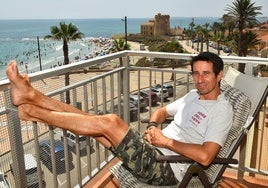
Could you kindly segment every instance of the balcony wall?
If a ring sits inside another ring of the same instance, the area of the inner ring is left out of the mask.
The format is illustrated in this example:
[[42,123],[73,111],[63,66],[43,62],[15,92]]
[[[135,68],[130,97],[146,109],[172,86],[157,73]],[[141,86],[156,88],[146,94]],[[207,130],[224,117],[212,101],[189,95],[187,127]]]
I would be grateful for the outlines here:
[[[65,102],[67,97],[66,93],[70,93],[70,104],[86,112],[95,114],[112,113],[116,113],[122,117],[132,127],[140,131],[144,131],[145,125],[141,124],[141,119],[149,118],[152,113],[157,107],[165,105],[170,102],[183,95],[193,88],[193,83],[188,65],[184,63],[178,68],[137,67],[132,65],[138,60],[143,57],[152,60],[156,58],[167,59],[171,61],[185,62],[191,58],[192,54],[182,54],[147,52],[124,51],[80,62],[74,63],[68,65],[30,74],[31,80],[31,84],[36,88],[48,96],[56,99]],[[13,187],[27,187],[27,182],[24,159],[23,154],[31,154],[35,157],[37,162],[36,166],[38,177],[36,181],[39,182],[39,187],[46,185],[46,187],[67,187],[84,186],[92,177],[98,173],[103,166],[113,159],[113,155],[100,144],[96,142],[93,138],[77,136],[73,138],[72,143],[70,143],[69,132],[50,125],[40,123],[19,121],[16,107],[12,105],[8,79],[0,82],[0,116],[1,120],[0,133],[1,137],[0,162],[0,170],[6,174],[8,180]],[[242,150],[239,150],[236,155],[240,162],[239,167],[234,166],[229,170],[238,174],[241,179],[245,175],[257,177],[261,179],[268,180],[268,165],[266,160],[268,151],[267,124],[265,127],[265,120],[266,104],[265,104],[256,123],[252,129]],[[151,99],[149,99],[149,106],[143,111],[137,105],[135,118],[131,111],[132,107],[129,102],[129,93],[136,93],[140,96],[139,91],[157,84],[162,84],[167,83],[173,86],[174,95],[165,100],[161,97],[156,106],[151,105]],[[227,56],[223,56],[225,67],[232,66],[237,66],[237,63],[246,63],[247,70],[247,74],[252,74],[259,63],[268,65],[268,59],[256,58]],[[52,146],[49,151],[50,158],[40,160],[41,151],[39,145],[43,140],[48,140],[52,143],[55,140],[59,140],[63,143],[64,153],[64,158],[57,158],[58,153],[52,152],[56,149]],[[67,72],[70,78],[70,85],[65,86],[65,80]],[[124,66],[120,67],[116,66],[122,57]],[[10,165],[12,159],[13,168],[12,173]],[[70,146],[74,143],[74,147]]]

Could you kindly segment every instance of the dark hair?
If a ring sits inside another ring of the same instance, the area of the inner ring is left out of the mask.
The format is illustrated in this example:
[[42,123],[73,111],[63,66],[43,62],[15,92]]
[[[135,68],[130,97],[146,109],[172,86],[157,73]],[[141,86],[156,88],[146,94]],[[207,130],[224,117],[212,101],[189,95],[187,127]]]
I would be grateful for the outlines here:
[[193,64],[198,61],[205,61],[213,63],[213,70],[216,75],[218,75],[221,70],[222,72],[224,64],[222,59],[217,55],[213,53],[209,52],[203,52],[199,54],[198,55],[193,57],[191,61],[191,71],[193,71]]

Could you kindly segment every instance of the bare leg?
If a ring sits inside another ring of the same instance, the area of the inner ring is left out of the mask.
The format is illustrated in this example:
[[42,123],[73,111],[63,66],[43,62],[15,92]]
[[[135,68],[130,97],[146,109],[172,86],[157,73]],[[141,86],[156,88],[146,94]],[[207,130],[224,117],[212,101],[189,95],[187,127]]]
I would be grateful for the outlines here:
[[104,146],[109,147],[112,145],[116,147],[126,134],[128,129],[128,125],[115,115],[108,115],[100,116],[90,115],[72,106],[67,104],[48,97],[32,87],[29,82],[28,78],[19,74],[15,61],[12,61],[8,66],[6,72],[9,79],[11,83],[12,93],[12,98],[13,104],[19,106],[19,114],[20,118],[24,120],[44,122],[57,126],[61,128],[73,131],[74,133],[92,136],[96,136],[97,138]]
[[112,114],[102,115],[103,116],[95,115],[88,115],[76,113],[68,112],[61,112],[53,111],[28,104],[24,104],[19,106],[19,115],[22,120],[38,121],[57,126],[57,127],[69,130],[77,134],[90,136],[97,137],[105,137],[109,141],[110,145],[100,142],[106,146],[106,147],[110,147],[111,145],[115,147],[119,144],[126,134],[128,130],[128,125],[123,121],[116,115]]

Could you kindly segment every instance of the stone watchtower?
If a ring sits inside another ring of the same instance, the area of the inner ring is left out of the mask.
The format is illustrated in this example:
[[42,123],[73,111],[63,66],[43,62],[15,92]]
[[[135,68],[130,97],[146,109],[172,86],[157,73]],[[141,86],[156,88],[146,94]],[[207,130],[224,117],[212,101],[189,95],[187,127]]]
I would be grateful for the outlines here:
[[156,15],[155,15],[154,19],[150,20],[146,23],[141,24],[141,33],[142,35],[151,36],[170,35],[171,31],[170,26],[170,16],[168,15],[162,15],[159,13]]
[[161,15],[159,12],[156,16],[155,14],[155,19],[154,32],[154,36],[165,35],[169,35],[170,33],[170,16],[168,15]]

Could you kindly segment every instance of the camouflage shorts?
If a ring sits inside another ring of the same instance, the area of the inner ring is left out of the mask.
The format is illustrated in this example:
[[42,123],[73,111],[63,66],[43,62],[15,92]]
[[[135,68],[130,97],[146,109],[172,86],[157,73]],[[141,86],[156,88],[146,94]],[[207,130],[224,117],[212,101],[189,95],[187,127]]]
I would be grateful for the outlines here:
[[174,174],[168,162],[155,162],[155,155],[161,155],[161,152],[155,147],[151,145],[141,137],[140,133],[131,129],[129,129],[128,133],[122,141],[117,148],[112,148],[111,151],[122,161],[124,166],[129,170],[138,178],[143,182],[153,185],[174,185],[178,184],[178,182],[174,175]]

